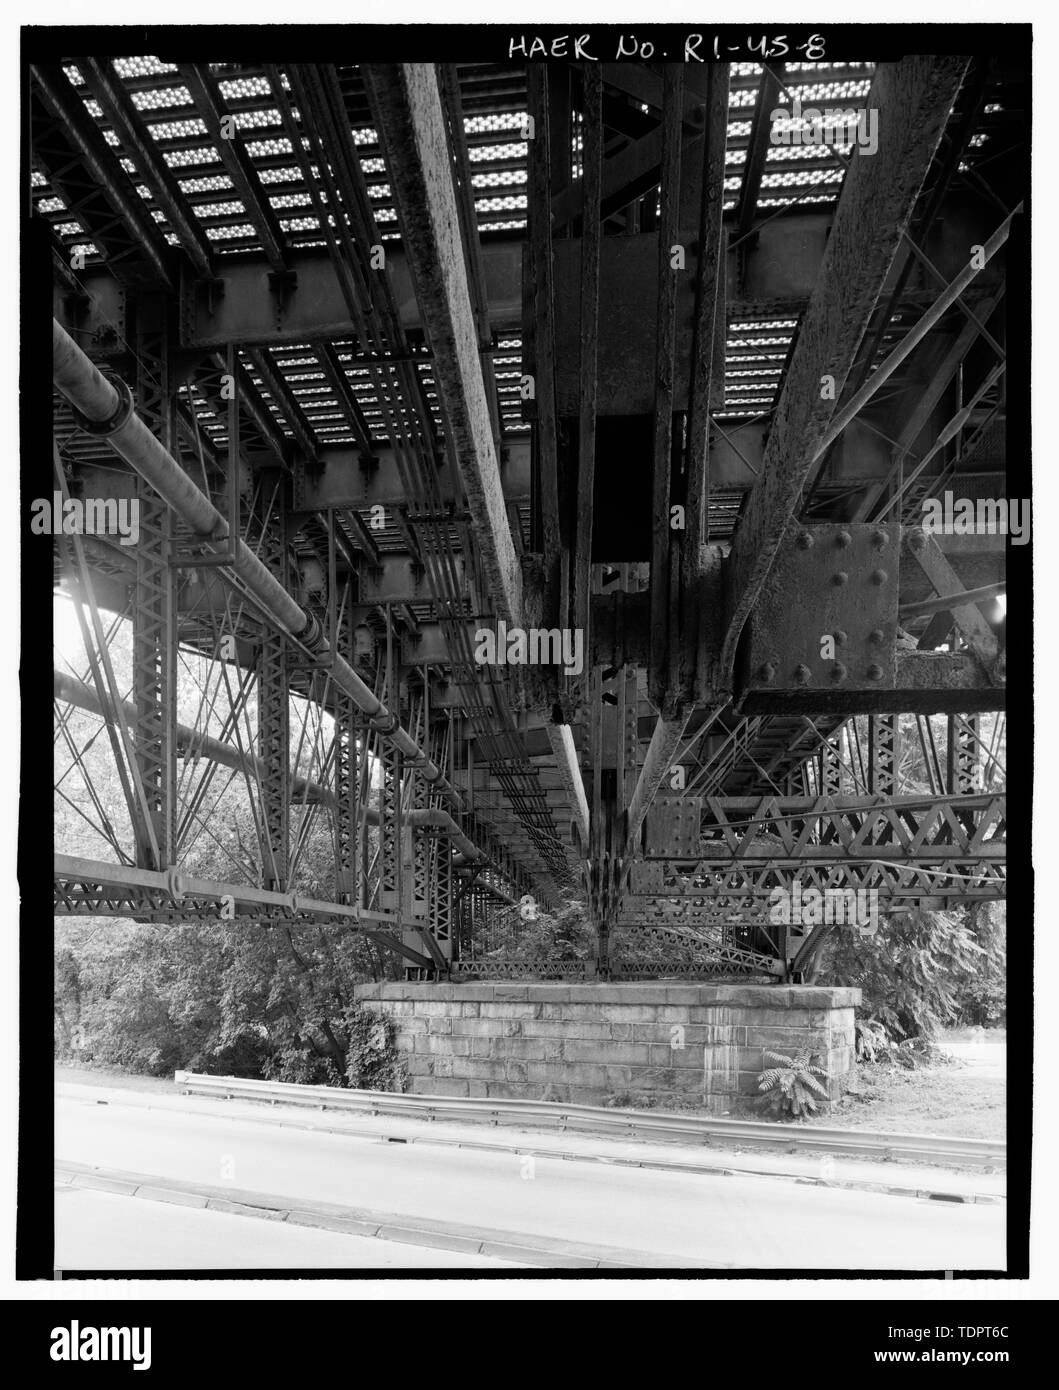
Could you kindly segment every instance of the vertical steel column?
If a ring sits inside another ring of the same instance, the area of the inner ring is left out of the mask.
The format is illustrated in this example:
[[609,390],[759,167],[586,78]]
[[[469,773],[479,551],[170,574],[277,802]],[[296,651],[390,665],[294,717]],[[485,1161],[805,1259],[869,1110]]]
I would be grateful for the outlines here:
[[971,794],[980,789],[980,721],[978,715],[953,714],[948,716],[947,779],[947,789],[950,794]]
[[[360,905],[370,909],[381,910],[381,863],[383,839],[383,828],[381,821],[382,795],[381,785],[382,769],[381,759],[382,740],[376,729],[369,724],[364,732],[364,753],[362,762],[360,787],[361,799],[358,809],[358,834],[360,857]],[[375,827],[370,824],[372,811],[377,813]]]
[[[259,755],[265,765],[261,780],[262,819],[263,823],[262,864],[263,887],[286,892],[289,870],[290,822],[290,743],[287,639],[281,634],[266,629],[258,653],[258,731]],[[286,539],[285,498],[282,480],[277,477],[274,489],[262,488],[263,521],[260,554],[262,561],[286,588],[290,582]]]
[[[358,746],[358,738],[363,732],[363,720],[351,697],[336,684],[333,691],[335,726],[335,884],[337,901],[349,903],[360,902],[361,838],[363,822],[360,812],[361,760],[367,758],[363,737]],[[336,627],[338,650],[348,661],[353,661],[351,615],[347,607]]]
[[601,236],[600,207],[603,133],[602,106],[602,80],[597,67],[589,64],[584,73],[582,124],[582,166],[583,208],[581,250],[580,330],[580,392],[573,592],[574,596],[573,626],[584,633],[585,646],[589,647],[592,524],[594,504],[599,317],[599,269]]
[[807,781],[807,767],[803,763],[788,769],[785,781],[785,791],[787,796],[792,797],[809,795],[809,789]]
[[[622,765],[621,772],[621,786],[619,790],[619,803],[622,810],[628,806],[635,792],[640,770],[640,750],[638,720],[639,708],[639,685],[636,667],[625,667],[625,673],[622,685],[621,722]],[[618,851],[622,852],[623,846],[618,846]]]
[[[400,843],[403,938],[406,945],[421,952],[424,945],[424,933],[430,933],[430,878],[431,856],[436,838],[426,829],[406,820],[401,829]],[[406,805],[414,812],[428,809],[429,798],[426,784],[413,767],[408,769],[401,799],[402,809]],[[425,724],[425,695],[414,702],[409,727],[412,736],[421,746],[429,748],[429,739]],[[425,972],[422,967],[405,965],[405,978],[423,978]]]
[[[450,965],[454,956],[453,901],[454,878],[451,847],[446,837],[434,836],[429,841],[429,851],[427,889],[429,896],[429,922],[439,950]],[[448,762],[448,725],[443,725],[439,730],[432,745],[434,760],[438,766],[446,766]],[[430,809],[441,809],[441,798],[431,791],[429,802]]]
[[649,689],[651,699],[662,716],[672,715],[670,696],[676,671],[676,633],[675,584],[679,572],[670,521],[674,470],[674,428],[675,354],[677,307],[677,277],[671,259],[671,248],[677,243],[680,190],[684,72],[680,64],[663,65],[661,176],[657,263],[657,305],[652,480],[652,534],[650,580]]
[[[559,99],[550,93],[550,64],[532,63],[527,67],[527,102],[529,115],[534,124],[534,138],[528,143],[528,228],[531,337],[523,344],[533,352],[524,354],[524,370],[529,370],[535,381],[535,402],[525,417],[535,419],[531,547],[544,552],[546,569],[544,581],[543,616],[550,625],[560,612],[562,538],[554,374],[554,303],[551,198],[556,190],[552,156],[553,116],[563,109]],[[569,155],[560,148],[556,153],[564,168],[569,168]]]
[[819,754],[819,779],[820,793],[825,796],[837,796],[841,794],[842,771],[839,751],[842,732],[841,728],[830,735],[822,742]]
[[[495,949],[497,944],[496,937],[496,904],[491,894],[483,888],[479,892],[479,907],[480,917],[484,925],[484,932],[489,945],[489,949]],[[522,926],[520,918],[516,923],[516,940],[521,936]]]
[[607,827],[605,822],[603,780],[605,746],[603,732],[603,667],[594,664],[587,672],[588,759],[592,769],[592,779],[588,789],[590,838],[586,848],[590,917],[595,933],[595,952],[594,973],[599,978],[607,978],[609,962],[609,902],[604,874],[609,866],[609,860],[605,853]]
[[476,960],[479,956],[478,944],[475,939],[475,922],[473,896],[473,890],[469,882],[464,888],[459,899],[459,957],[461,962]]
[[401,879],[401,793],[403,765],[402,754],[391,745],[380,740],[378,773],[380,780],[378,791],[379,832],[379,910],[400,916],[402,904]]
[[895,714],[873,714],[868,717],[869,767],[869,788],[870,792],[893,796],[897,790],[897,776],[900,753],[899,728],[899,716]]
[[450,963],[455,957],[455,927],[453,901],[455,882],[451,852],[445,840],[434,840],[435,865],[432,877],[432,927],[439,949]]
[[477,893],[472,880],[468,885],[461,899],[461,958],[480,959],[486,954],[485,944],[480,939]]
[[[420,828],[408,826],[409,855],[407,863],[408,873],[407,914],[421,926],[429,926],[431,854],[437,838]],[[416,810],[429,810],[431,800],[427,785],[414,769],[409,769],[411,807]],[[417,743],[433,752],[426,723],[426,691],[419,701],[411,727]]]
[[[425,927],[429,926],[430,883],[432,849],[436,842],[437,837],[422,828],[411,825],[405,825],[405,861],[406,883],[405,889],[406,917]],[[413,793],[411,807],[415,810],[428,810],[428,799],[422,780],[411,773]]]
[[[141,478],[135,494],[139,504],[139,541],[136,547],[136,595],[133,613],[133,697],[136,708],[135,754],[157,845],[157,854],[143,833],[136,832],[136,856],[139,866],[158,870],[173,864],[176,852],[176,685],[177,651],[175,612],[175,577],[171,569],[172,516],[169,508]],[[137,377],[136,394],[138,412],[157,439],[171,451],[175,442],[175,389],[168,370],[169,326],[165,303],[161,296],[143,296],[138,305],[136,332]]]

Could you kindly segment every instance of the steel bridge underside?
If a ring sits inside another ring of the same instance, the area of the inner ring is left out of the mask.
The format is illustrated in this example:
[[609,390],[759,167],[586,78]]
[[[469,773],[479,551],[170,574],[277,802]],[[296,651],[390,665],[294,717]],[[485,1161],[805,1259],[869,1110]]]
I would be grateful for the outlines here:
[[[87,659],[81,672],[55,669],[57,728],[67,736],[74,711],[104,728],[127,802],[129,838],[94,857],[55,854],[55,911],[168,923],[208,920],[359,930],[417,977],[526,973],[491,947],[498,922],[581,899],[595,930],[590,961],[554,960],[552,973],[803,976],[828,932],[776,924],[776,893],[872,890],[883,912],[1003,899],[1006,885],[1004,533],[936,533],[921,524],[931,498],[1005,499],[1005,261],[1023,231],[1017,133],[1027,77],[996,58],[915,56],[891,63],[742,65],[180,64],[71,56],[32,72],[34,233],[50,239],[55,274],[54,471],[41,496],[139,502],[139,536],[56,534],[56,586],[74,602]],[[189,854],[222,771],[244,787],[255,817],[254,871],[203,877]],[[875,154],[778,141],[770,114],[804,92],[819,102],[879,112]],[[583,669],[478,660],[479,633],[580,633]],[[132,628],[129,682],[107,655],[118,615]],[[326,835],[329,870],[308,874],[306,844]],[[198,709],[186,710],[187,664],[202,672]]]

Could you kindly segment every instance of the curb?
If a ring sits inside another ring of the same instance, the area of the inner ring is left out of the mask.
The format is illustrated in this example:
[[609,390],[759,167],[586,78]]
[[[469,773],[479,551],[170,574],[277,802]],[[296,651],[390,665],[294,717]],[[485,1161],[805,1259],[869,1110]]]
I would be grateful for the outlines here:
[[545,1237],[527,1237],[523,1233],[465,1226],[321,1203],[293,1204],[290,1198],[231,1188],[216,1188],[150,1175],[94,1168],[64,1160],[55,1160],[55,1182],[61,1186],[101,1191],[147,1200],[274,1221],[465,1254],[476,1254],[547,1269],[623,1270],[636,1269],[733,1269],[737,1266],[719,1262],[678,1260],[603,1246],[595,1246]]

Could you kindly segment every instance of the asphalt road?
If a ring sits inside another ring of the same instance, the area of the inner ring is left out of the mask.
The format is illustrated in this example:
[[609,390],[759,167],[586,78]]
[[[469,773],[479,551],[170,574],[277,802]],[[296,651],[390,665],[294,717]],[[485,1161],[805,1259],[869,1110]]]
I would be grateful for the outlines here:
[[[701,1262],[746,1268],[832,1269],[1004,1269],[1004,1206],[960,1204],[812,1186],[772,1177],[673,1172],[415,1144],[283,1128],[226,1116],[122,1105],[121,1093],[66,1087],[56,1102],[56,1159],[216,1186],[223,1186],[398,1215],[623,1250],[678,1266]],[[56,1204],[59,1247],[77,1238],[80,1267],[133,1268],[141,1210],[155,1205],[140,1199],[118,1199],[133,1216],[105,1217],[116,1206],[61,1196]],[[173,1227],[173,1242],[165,1267],[203,1268],[196,1245],[221,1221],[272,1228],[274,1223],[181,1209]],[[395,1253],[384,1241],[335,1236],[350,1242],[351,1261],[377,1248],[379,1268]],[[300,1254],[292,1242],[286,1267],[306,1267],[320,1261]],[[255,1230],[237,1242],[249,1250],[271,1238]],[[434,1250],[437,1267],[456,1267],[457,1255]],[[162,1217],[153,1259],[165,1246]],[[80,1218],[94,1204],[95,1218]]]
[[480,1255],[417,1247],[343,1233],[287,1225],[280,1222],[171,1205],[103,1192],[56,1186],[56,1270],[132,1270],[153,1271],[179,1269],[215,1270],[360,1269],[417,1270],[421,1269],[512,1270],[520,1266]]

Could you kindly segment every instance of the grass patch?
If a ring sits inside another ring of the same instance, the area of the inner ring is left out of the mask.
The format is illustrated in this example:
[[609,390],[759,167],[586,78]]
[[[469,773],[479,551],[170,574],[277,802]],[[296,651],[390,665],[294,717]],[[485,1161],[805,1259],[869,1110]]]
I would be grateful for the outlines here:
[[1003,1074],[984,1074],[984,1068],[960,1060],[909,1070],[901,1068],[860,1064],[848,1092],[830,1113],[812,1117],[808,1123],[848,1128],[1003,1140],[1006,1136],[1006,1086]]

